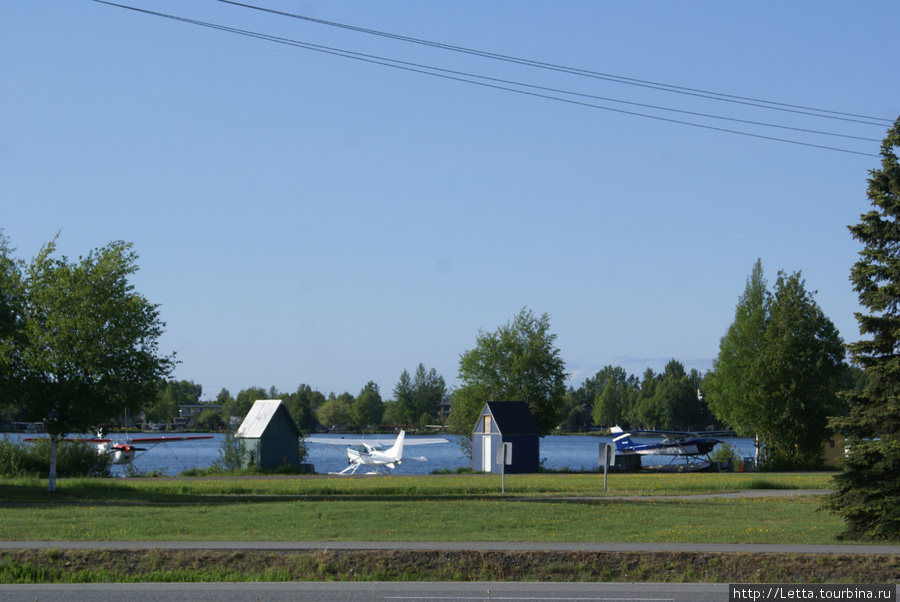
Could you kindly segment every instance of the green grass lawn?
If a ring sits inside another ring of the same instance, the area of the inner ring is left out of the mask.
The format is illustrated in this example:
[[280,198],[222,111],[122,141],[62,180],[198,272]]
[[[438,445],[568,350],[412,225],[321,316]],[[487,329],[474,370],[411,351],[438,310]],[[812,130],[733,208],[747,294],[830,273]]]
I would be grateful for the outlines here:
[[[440,475],[420,477],[330,478],[281,477],[60,480],[56,494],[46,493],[46,480],[0,481],[0,540],[199,541],[473,541],[692,543],[773,543],[818,544],[853,543],[836,539],[843,527],[841,519],[820,510],[820,496],[662,499],[656,496],[680,496],[755,489],[828,489],[831,477],[828,473],[770,474],[610,475],[608,492],[602,492],[602,475],[572,474],[511,475],[506,478],[506,495],[500,496],[500,478],[492,475]],[[197,581],[442,580],[809,582],[894,583],[899,559],[890,555],[857,555],[649,552],[523,552],[368,550],[329,551],[327,543],[320,549],[287,553],[232,550],[108,550],[29,549],[0,551],[0,583],[98,582],[103,581]]]
[[0,533],[1,540],[381,541],[509,541],[795,543],[834,543],[842,527],[841,519],[819,510],[819,497],[661,500],[622,501],[615,496],[686,495],[747,489],[827,489],[830,477],[827,473],[646,475],[610,475],[608,492],[602,492],[602,475],[511,475],[506,478],[506,496],[499,496],[499,477],[491,475],[447,475],[419,477],[320,478],[93,479],[60,480],[56,494],[44,492],[45,482],[34,480],[0,482]]
[[819,499],[803,497],[623,502],[619,501],[592,502],[491,500],[407,500],[249,501],[160,505],[59,505],[0,509],[0,540],[111,540],[272,541],[496,541],[802,543],[809,544],[834,543],[843,523],[837,518],[818,511]]
[[[168,496],[183,500],[187,496],[377,496],[501,497],[501,479],[498,475],[471,474],[467,475],[376,476],[311,478],[299,476],[118,479],[59,479],[56,494],[45,493],[46,481],[37,479],[0,480],[0,500],[34,502],[131,499],[145,501]],[[681,474],[615,474],[608,477],[608,491],[603,493],[603,475],[596,474],[545,474],[507,475],[505,479],[506,497],[527,496],[568,497],[588,496],[681,495],[737,491],[751,489],[826,489],[830,487],[831,473],[703,473]]]

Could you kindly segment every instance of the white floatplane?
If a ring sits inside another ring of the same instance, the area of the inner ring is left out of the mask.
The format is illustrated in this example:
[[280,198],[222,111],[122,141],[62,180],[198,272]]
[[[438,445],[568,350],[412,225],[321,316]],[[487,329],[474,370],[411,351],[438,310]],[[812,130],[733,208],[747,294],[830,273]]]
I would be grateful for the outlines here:
[[328,473],[335,475],[352,475],[362,466],[366,466],[370,471],[364,474],[390,474],[390,470],[395,468],[405,460],[427,461],[426,457],[403,456],[404,446],[448,443],[448,439],[440,438],[418,438],[409,440],[405,439],[405,431],[401,430],[395,441],[386,449],[387,443],[383,443],[379,440],[336,440],[334,438],[312,437],[305,439],[309,443],[328,445],[348,457],[348,467],[339,472]]

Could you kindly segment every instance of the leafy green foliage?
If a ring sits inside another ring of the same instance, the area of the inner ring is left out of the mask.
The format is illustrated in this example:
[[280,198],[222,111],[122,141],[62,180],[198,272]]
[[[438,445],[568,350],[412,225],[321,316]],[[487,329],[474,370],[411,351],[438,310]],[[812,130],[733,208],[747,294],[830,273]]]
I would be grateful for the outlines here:
[[848,393],[849,415],[832,420],[831,425],[846,436],[850,452],[844,463],[844,472],[834,477],[835,493],[828,498],[827,507],[846,518],[848,536],[900,540],[900,356],[897,351],[900,346],[900,202],[900,164],[895,151],[900,145],[900,118],[885,136],[881,150],[882,168],[870,172],[867,193],[872,209],[861,216],[860,224],[849,227],[853,237],[865,245],[851,271],[851,281],[862,305],[867,311],[856,315],[863,339],[849,346],[854,361],[866,371],[867,383],[861,391],[856,390]]
[[707,377],[705,382],[709,407],[716,417],[732,427],[739,436],[755,436],[756,413],[752,388],[748,384],[752,381],[750,375],[754,373],[753,366],[764,334],[768,309],[767,283],[764,277],[761,260],[757,260],[747,281],[745,290],[739,299],[733,322],[720,342],[719,354],[714,363],[714,369]]
[[542,435],[548,433],[560,423],[562,410],[565,406],[565,366],[558,349],[553,346],[557,335],[550,333],[549,315],[544,314],[538,319],[530,310],[522,309],[516,317],[493,333],[479,332],[476,347],[461,355],[458,375],[462,384],[454,393],[453,409],[448,420],[454,432],[470,434],[485,402],[521,400],[527,402]]
[[361,428],[374,427],[380,423],[383,412],[383,402],[380,394],[378,385],[370,380],[352,403],[350,410],[350,414],[352,422]]
[[12,319],[13,327],[0,342],[0,397],[28,420],[43,420],[51,439],[50,490],[55,489],[55,453],[59,437],[70,432],[83,432],[128,410],[135,412],[155,398],[160,382],[169,375],[175,364],[174,356],[158,355],[157,342],[163,331],[158,308],[134,291],[128,279],[137,271],[136,256],[129,243],[114,242],[71,263],[65,257],[55,258],[55,240],[47,244],[29,264],[10,259],[8,248],[3,246],[3,282],[10,287],[4,296],[6,320]]
[[593,377],[586,379],[584,387],[590,396],[590,401],[593,405],[592,416],[594,424],[606,427],[623,424],[626,413],[634,403],[634,398],[639,388],[637,381],[634,377],[630,377],[622,367],[606,366]]
[[351,410],[354,397],[348,393],[343,393],[339,396],[335,396],[332,392],[326,401],[318,408],[317,413],[318,422],[323,425],[333,426],[342,428],[348,425],[352,422]]
[[226,431],[223,441],[218,451],[219,455],[218,459],[213,462],[212,466],[216,471],[227,472],[237,472],[242,468],[243,460],[246,453],[246,448],[243,439],[237,437],[229,430]]
[[712,412],[742,436],[757,436],[763,445],[765,466],[771,469],[812,468],[821,463],[821,445],[828,435],[827,420],[839,410],[836,393],[844,370],[842,341],[835,327],[816,303],[798,273],[787,275],[781,271],[772,293],[767,292],[761,264],[758,260],[737,308],[735,321],[721,341],[719,355],[705,384]]
[[171,423],[178,414],[178,405],[194,405],[199,404],[202,393],[202,386],[191,381],[176,381],[172,380],[160,386],[154,401],[146,406],[145,413],[146,419],[151,422]]
[[[17,478],[47,474],[50,469],[50,439],[40,438],[32,442],[18,442],[0,438],[0,475],[4,478]],[[98,454],[96,448],[86,443],[74,442],[63,442],[59,447],[57,458],[57,472],[60,477],[110,477],[111,457],[107,454]]]

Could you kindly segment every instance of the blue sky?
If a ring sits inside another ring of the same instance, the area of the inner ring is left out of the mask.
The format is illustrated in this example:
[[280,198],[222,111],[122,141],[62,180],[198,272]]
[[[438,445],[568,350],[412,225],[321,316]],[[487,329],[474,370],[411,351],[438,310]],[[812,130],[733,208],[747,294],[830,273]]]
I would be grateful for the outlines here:
[[[545,88],[524,94],[397,69],[82,0],[31,0],[0,5],[0,225],[21,257],[29,259],[59,231],[59,250],[73,259],[113,240],[133,241],[141,269],[133,283],[160,310],[167,327],[159,348],[181,360],[174,377],[200,383],[207,398],[253,386],[292,391],[303,382],[324,392],[357,392],[372,379],[388,399],[402,372],[423,364],[456,385],[459,355],[474,346],[479,329],[492,332],[524,307],[548,315],[573,386],[610,363],[638,375],[675,358],[689,369],[709,370],[755,261],[760,258],[771,286],[779,270],[802,271],[807,287],[847,341],[857,339],[857,301],[847,277],[860,248],[846,230],[868,207],[865,182],[887,128],[900,113],[900,82],[895,69],[900,2],[837,2],[335,1],[255,0],[252,4],[326,21],[625,78],[871,117],[858,123],[772,110],[484,58],[207,0],[122,0],[122,4],[281,38]],[[869,138],[838,138],[672,112],[617,101]],[[720,131],[712,127],[838,148],[843,152]]]

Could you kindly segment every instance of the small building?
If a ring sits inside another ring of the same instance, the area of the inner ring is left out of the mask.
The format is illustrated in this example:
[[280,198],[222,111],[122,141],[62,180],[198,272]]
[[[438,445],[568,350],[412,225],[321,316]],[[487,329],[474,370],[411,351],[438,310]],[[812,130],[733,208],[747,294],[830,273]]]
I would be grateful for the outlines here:
[[268,471],[284,465],[300,466],[300,446],[301,431],[282,400],[257,400],[234,435],[243,441],[245,448],[244,466],[254,465]]
[[472,452],[473,462],[473,470],[501,474],[501,465],[498,459],[498,452],[502,444],[511,443],[511,463],[502,468],[506,474],[538,472],[540,464],[539,447],[540,432],[528,406],[524,401],[493,401],[486,404],[474,428]]
[[823,443],[822,447],[824,466],[832,468],[838,468],[842,467],[842,461],[846,456],[846,446],[845,437],[841,434],[837,433],[833,433],[828,440]]

